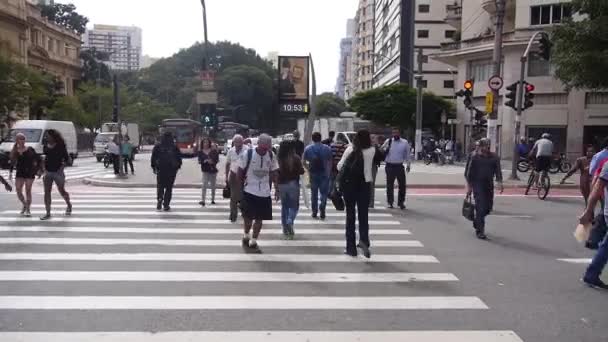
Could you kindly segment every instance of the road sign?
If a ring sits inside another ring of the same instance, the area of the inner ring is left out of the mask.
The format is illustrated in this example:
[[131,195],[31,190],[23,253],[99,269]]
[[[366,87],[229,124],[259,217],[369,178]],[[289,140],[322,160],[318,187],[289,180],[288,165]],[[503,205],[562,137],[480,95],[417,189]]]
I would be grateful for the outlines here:
[[486,110],[485,108],[486,113],[491,113],[493,109],[493,107],[494,97],[492,92],[487,92],[486,96],[486,100],[485,105],[486,103]]
[[492,76],[488,81],[489,88],[496,91],[499,90],[503,87],[504,83],[503,79],[500,76],[496,75],[494,76]]

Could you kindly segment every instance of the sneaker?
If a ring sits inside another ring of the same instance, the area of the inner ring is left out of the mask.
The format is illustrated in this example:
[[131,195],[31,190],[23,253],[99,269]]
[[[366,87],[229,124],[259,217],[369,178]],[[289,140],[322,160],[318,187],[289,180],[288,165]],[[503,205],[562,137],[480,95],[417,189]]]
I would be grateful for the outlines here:
[[362,252],[365,257],[369,259],[370,257],[371,259],[371,253],[369,248],[367,245],[367,244],[360,242],[358,245],[358,247],[362,249]]
[[487,240],[487,237],[484,232],[478,231],[476,233],[477,238],[481,240]]
[[252,238],[249,241],[249,248],[252,249],[258,249],[259,247],[256,239]]
[[162,209],[162,205],[159,201],[156,208],[157,211],[161,211]]
[[199,201],[199,205],[203,206],[204,208],[205,206],[205,202],[203,201]]
[[216,205],[216,202],[215,201],[211,201],[212,206],[213,205]]
[[387,208],[388,206],[388,209],[393,209],[393,207],[394,209],[393,204],[388,204]]
[[24,205],[20,213],[21,216],[24,216],[26,211],[26,207]]
[[250,237],[248,235],[244,235],[242,238],[242,246],[244,247],[248,247],[249,245]]
[[352,251],[344,250],[344,254],[352,257],[357,257],[357,251]]
[[163,211],[168,212],[171,210],[170,206],[165,206],[163,209]]
[[325,220],[326,216],[326,214],[324,210],[322,211],[321,211],[320,215],[320,219],[323,220]]
[[65,214],[65,216],[71,216],[72,212],[72,206],[73,205],[69,204],[66,209]]
[[316,219],[318,217],[317,214],[318,213],[314,213],[310,216],[314,219]]
[[51,214],[47,213],[47,214],[41,217],[40,218],[41,221],[45,221],[50,219],[51,218]]
[[28,217],[27,218],[31,217],[31,213],[29,208],[25,210],[24,217]]
[[405,204],[401,203],[403,204],[399,204],[399,208],[402,210],[405,210],[406,208]]
[[582,281],[588,286],[592,288],[597,289],[608,290],[608,284],[604,283],[603,281],[599,279],[592,280],[590,279],[584,278],[580,280]]

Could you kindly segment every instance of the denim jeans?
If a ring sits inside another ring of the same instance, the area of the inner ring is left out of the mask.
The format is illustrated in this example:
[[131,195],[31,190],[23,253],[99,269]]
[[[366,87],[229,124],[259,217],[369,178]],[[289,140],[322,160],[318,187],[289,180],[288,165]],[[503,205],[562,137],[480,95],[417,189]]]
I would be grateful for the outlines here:
[[299,209],[300,187],[299,182],[294,180],[287,183],[279,184],[279,188],[281,200],[281,221],[283,229],[283,234],[293,233],[293,230],[290,231],[287,229],[292,228]]
[[606,236],[603,241],[600,245],[596,253],[586,271],[584,278],[591,281],[598,280],[603,270],[608,262],[608,236]]
[[[326,204],[329,192],[329,176],[324,173],[310,175],[311,189],[311,203],[312,213],[316,215],[319,209],[323,214],[326,208]],[[320,195],[320,204],[319,201],[319,193]]]

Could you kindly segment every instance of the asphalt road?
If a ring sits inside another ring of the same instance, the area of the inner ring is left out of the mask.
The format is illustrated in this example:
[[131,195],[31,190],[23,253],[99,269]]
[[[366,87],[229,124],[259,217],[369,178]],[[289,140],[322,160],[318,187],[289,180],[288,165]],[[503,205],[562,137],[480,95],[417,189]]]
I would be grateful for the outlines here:
[[[462,196],[432,193],[410,195],[406,212],[378,208],[371,213],[372,260],[349,260],[341,255],[343,239],[341,213],[330,211],[327,222],[312,221],[304,207],[296,227],[297,241],[281,242],[278,224],[268,224],[260,241],[264,255],[250,255],[240,249],[240,227],[225,222],[224,202],[215,208],[197,209],[197,190],[177,190],[171,215],[155,213],[153,189],[120,190],[79,186],[70,187],[75,204],[74,217],[67,219],[59,216],[64,206],[56,200],[57,215],[52,222],[17,219],[15,199],[0,193],[0,341],[79,341],[91,337],[91,341],[169,341],[186,340],[187,335],[158,333],[192,331],[191,340],[238,341],[335,341],[408,341],[595,342],[605,340],[608,294],[584,287],[579,281],[585,265],[557,260],[567,258],[588,258],[593,254],[577,244],[572,236],[577,214],[582,210],[582,200],[568,196],[541,201],[532,197],[501,197],[496,200],[494,215],[488,219],[489,241],[477,241],[469,224],[459,215]],[[34,211],[40,214],[41,194],[36,194]],[[81,335],[56,335],[60,332],[85,332]],[[55,334],[32,335],[27,332],[46,332]],[[378,190],[377,200],[382,202],[383,192]],[[122,336],[116,332],[141,332]],[[379,335],[384,332],[395,332],[395,336]],[[224,335],[208,335],[212,332],[228,332]],[[109,332],[104,340],[98,332]]]

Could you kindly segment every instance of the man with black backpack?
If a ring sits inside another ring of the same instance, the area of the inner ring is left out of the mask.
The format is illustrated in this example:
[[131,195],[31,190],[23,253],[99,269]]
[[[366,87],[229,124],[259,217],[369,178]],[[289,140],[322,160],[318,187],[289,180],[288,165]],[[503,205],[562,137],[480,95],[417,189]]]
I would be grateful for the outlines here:
[[165,132],[161,138],[161,142],[154,147],[151,158],[151,167],[157,176],[157,210],[170,211],[170,204],[172,196],[172,192],[177,172],[181,168],[182,164],[181,154],[174,141],[173,133],[169,132]]
[[[326,204],[329,192],[330,179],[333,157],[331,148],[321,142],[321,135],[318,131],[312,134],[312,144],[306,147],[303,157],[310,176],[311,190],[311,199],[312,217],[315,219],[320,211],[320,218],[325,220],[326,214]],[[319,201],[319,193],[320,195],[320,204]]]

